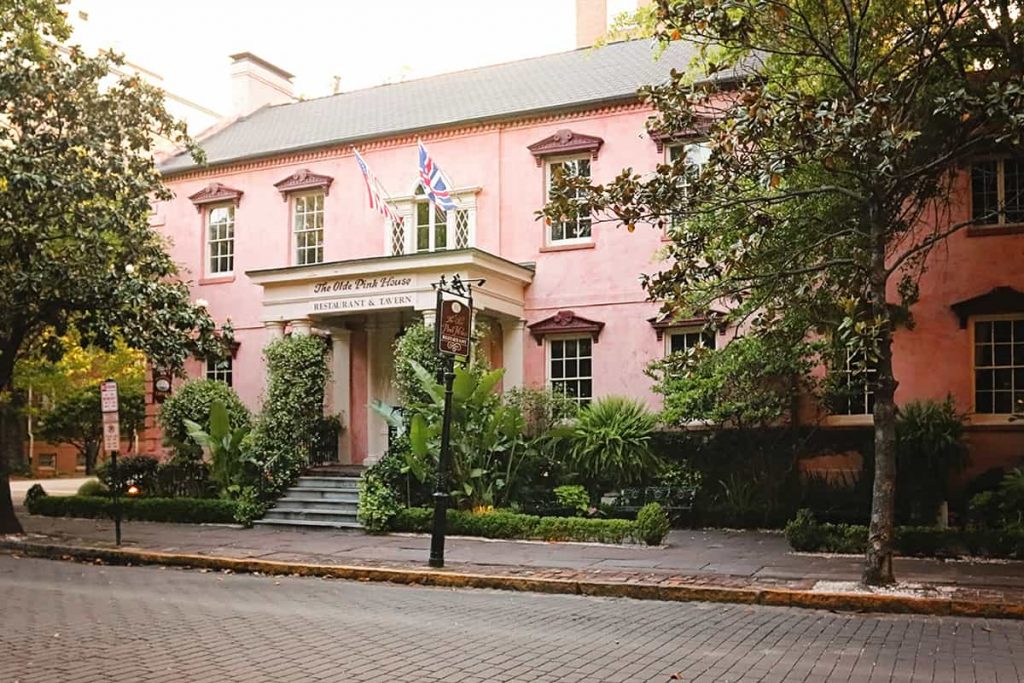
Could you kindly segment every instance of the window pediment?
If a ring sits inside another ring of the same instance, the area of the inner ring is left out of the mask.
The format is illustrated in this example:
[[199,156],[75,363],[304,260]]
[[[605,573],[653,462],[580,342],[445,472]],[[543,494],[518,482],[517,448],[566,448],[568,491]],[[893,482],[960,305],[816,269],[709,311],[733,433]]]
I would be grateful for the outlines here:
[[1015,313],[1024,313],[1024,293],[1008,286],[999,286],[984,294],[952,304],[951,308],[958,318],[960,329],[966,329],[969,317],[980,315],[993,315]]
[[317,189],[321,189],[326,197],[329,193],[330,186],[333,182],[333,177],[315,173],[307,169],[302,169],[273,184],[282,195],[282,200],[287,200],[289,194],[293,192]]
[[589,153],[592,159],[596,159],[604,140],[599,137],[574,132],[568,129],[561,129],[552,135],[528,146],[528,148],[535,158],[538,168],[542,165],[544,159],[548,157],[572,154]]
[[197,211],[201,211],[204,206],[215,203],[227,202],[231,202],[237,207],[241,197],[244,193],[240,190],[232,188],[218,182],[213,182],[201,190],[187,197],[195,206]]
[[697,116],[691,127],[683,130],[671,131],[654,129],[648,131],[649,136],[654,142],[659,153],[663,152],[665,146],[675,143],[684,143],[707,136],[714,121],[712,117]]
[[542,344],[545,337],[553,335],[574,334],[589,335],[596,344],[605,323],[585,318],[577,315],[572,310],[563,310],[552,316],[527,326],[531,334],[536,340],[538,345]]
[[724,315],[721,311],[710,310],[700,314],[680,317],[669,313],[662,313],[646,320],[655,329],[657,340],[662,340],[666,330],[687,327],[704,327],[712,322],[720,335],[724,335],[726,331],[726,325],[721,319]]

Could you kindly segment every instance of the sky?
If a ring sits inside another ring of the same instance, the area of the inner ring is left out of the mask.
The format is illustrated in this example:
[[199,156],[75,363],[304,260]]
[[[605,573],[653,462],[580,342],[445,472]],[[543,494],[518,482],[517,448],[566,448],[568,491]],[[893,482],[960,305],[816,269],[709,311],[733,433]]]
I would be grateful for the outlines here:
[[[293,74],[296,96],[317,97],[331,94],[335,77],[339,77],[342,91],[573,49],[575,45],[575,0],[420,0],[304,0],[300,1],[240,0],[72,0],[66,9],[76,29],[73,40],[89,50],[111,47],[125,54],[129,62],[161,75],[164,88],[222,114],[230,114],[229,55],[247,50]],[[635,0],[607,0],[609,17],[635,7]]]

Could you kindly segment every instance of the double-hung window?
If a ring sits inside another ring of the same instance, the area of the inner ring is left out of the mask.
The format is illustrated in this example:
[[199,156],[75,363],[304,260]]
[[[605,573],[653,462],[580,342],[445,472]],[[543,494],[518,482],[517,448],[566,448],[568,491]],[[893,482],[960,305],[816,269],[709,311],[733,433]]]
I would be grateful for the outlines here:
[[976,225],[983,226],[1015,225],[1024,223],[1024,158],[1007,158],[1001,159],[982,160],[974,162],[971,169],[972,220]]
[[324,259],[324,195],[321,191],[314,193],[294,196],[294,207],[293,224],[295,244],[295,261],[297,265],[304,265],[322,263]]
[[[681,159],[684,159],[688,169],[688,173],[680,178],[678,186],[682,188],[684,196],[689,195],[690,173],[699,173],[704,164],[709,160],[711,152],[710,144],[706,141],[695,141],[687,143],[671,145],[666,148],[669,163],[674,164]],[[674,229],[683,225],[683,219],[681,215],[673,215],[670,228]],[[691,170],[691,166],[696,168]]]
[[553,390],[558,391],[575,400],[581,405],[588,405],[593,397],[592,350],[593,342],[591,337],[574,337],[572,338],[551,338],[548,342],[549,356],[548,360],[549,380]]
[[232,386],[233,380],[233,362],[231,356],[223,359],[217,359],[211,358],[207,360],[206,373],[206,378],[210,380],[214,380],[223,382],[229,386]]
[[1008,414],[1024,412],[1024,316],[1009,316],[998,318],[973,320],[974,349],[974,409],[976,413],[989,414]]
[[[429,201],[420,186],[415,195],[413,215],[414,227],[413,235],[414,241],[414,252],[428,252],[468,248],[471,243],[471,217],[469,208],[458,208],[448,211]],[[399,236],[392,232],[392,254],[404,254],[404,230],[398,225]]]
[[716,348],[715,335],[711,332],[699,327],[693,327],[691,328],[683,328],[668,332],[668,353],[675,353],[685,352],[692,348],[699,346],[712,350]]
[[842,353],[840,367],[834,367],[832,372],[836,374],[837,395],[832,402],[832,413],[836,415],[872,415],[874,406],[874,384],[877,373],[873,363],[864,361],[863,352],[847,349]]
[[[586,242],[591,240],[592,232],[592,220],[590,215],[581,215],[573,217],[568,217],[564,220],[553,221],[550,226],[549,240],[551,244],[566,244]],[[580,177],[589,181],[591,177],[591,158],[572,158],[552,161],[547,164],[547,178],[548,198],[550,199],[554,181],[558,178],[565,177]],[[578,198],[582,197],[583,191],[581,190],[574,195]]]
[[235,247],[234,241],[235,229],[235,207],[231,205],[211,206],[207,211],[206,239],[207,265],[207,274],[213,276],[226,276],[233,274]]

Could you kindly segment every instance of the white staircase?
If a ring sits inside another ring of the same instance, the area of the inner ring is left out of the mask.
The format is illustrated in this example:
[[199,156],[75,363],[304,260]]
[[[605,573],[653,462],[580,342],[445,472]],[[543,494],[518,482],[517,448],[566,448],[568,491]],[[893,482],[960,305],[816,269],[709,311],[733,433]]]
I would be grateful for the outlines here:
[[298,480],[262,519],[254,523],[259,526],[350,528],[362,528],[357,519],[359,476],[324,474],[302,475]]

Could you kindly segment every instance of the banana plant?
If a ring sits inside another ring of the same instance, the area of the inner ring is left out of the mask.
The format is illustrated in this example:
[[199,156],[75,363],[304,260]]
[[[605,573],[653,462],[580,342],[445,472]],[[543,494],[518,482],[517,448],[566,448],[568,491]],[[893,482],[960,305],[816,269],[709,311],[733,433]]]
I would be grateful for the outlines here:
[[[484,372],[470,369],[456,368],[452,389],[452,418],[450,438],[452,497],[470,507],[479,508],[506,504],[520,466],[527,455],[529,447],[523,436],[525,422],[519,409],[503,404],[494,390],[504,373],[503,369]],[[444,389],[427,370],[414,363],[413,369],[431,403],[418,408],[409,423],[410,463],[417,463],[410,471],[427,475],[436,468],[439,455],[444,401]]]
[[244,460],[242,449],[243,440],[249,432],[249,428],[243,427],[232,429],[225,404],[219,400],[211,402],[208,430],[204,430],[198,423],[185,419],[184,423],[190,437],[209,454],[211,461],[211,478],[224,490],[238,482],[243,472]]

